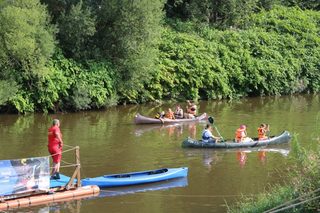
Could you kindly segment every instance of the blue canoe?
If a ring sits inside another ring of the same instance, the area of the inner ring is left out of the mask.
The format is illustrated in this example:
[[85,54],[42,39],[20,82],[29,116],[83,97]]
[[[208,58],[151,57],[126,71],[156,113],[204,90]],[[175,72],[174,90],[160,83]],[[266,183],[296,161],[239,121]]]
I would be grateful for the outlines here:
[[99,197],[105,197],[120,196],[137,193],[150,191],[167,190],[172,188],[185,187],[189,184],[188,183],[187,177],[182,177],[184,178],[177,178],[165,181],[164,181],[153,183],[136,185],[130,186],[114,187],[109,189],[101,190],[99,194]]
[[124,186],[142,184],[155,182],[167,180],[177,178],[186,177],[188,173],[188,168],[183,167],[181,168],[166,168],[154,170],[137,172],[130,173],[116,174],[106,175],[98,177],[92,178],[88,178],[82,179],[82,186],[91,185],[96,185],[100,187],[109,187]]

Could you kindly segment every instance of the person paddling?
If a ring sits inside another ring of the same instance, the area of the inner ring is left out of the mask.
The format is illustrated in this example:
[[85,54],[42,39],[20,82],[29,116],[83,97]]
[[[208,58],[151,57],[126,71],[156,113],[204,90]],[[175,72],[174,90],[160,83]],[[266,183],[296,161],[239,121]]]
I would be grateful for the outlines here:
[[207,124],[205,127],[205,128],[202,133],[202,141],[204,142],[208,142],[215,143],[217,142],[222,138],[218,137],[217,137],[212,134],[212,129],[210,124]]
[[51,174],[51,179],[60,179],[59,171],[60,169],[60,163],[62,156],[62,149],[63,145],[62,136],[60,129],[60,121],[57,119],[53,119],[52,124],[52,125],[48,130],[48,150],[52,157],[53,161],[53,168]]

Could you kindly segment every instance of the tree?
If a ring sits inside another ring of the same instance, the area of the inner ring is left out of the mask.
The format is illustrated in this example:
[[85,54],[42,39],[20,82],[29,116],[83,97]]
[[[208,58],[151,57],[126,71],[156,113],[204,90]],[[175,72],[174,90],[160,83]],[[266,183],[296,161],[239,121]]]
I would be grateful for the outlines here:
[[14,96],[18,89],[15,82],[13,81],[8,81],[10,80],[4,81],[5,80],[0,80],[0,106],[5,104],[6,103],[10,100],[10,97]]
[[[50,23],[50,19],[45,6],[40,4],[39,0],[16,0],[14,1],[5,1],[1,3],[0,12],[0,79],[4,80],[8,82],[8,79],[12,79],[20,86],[31,93],[36,87],[36,79],[40,76],[48,74],[45,66],[46,62],[51,56],[54,51],[55,43],[54,37],[55,29]],[[16,95],[10,99],[14,100],[17,95]]]
[[91,48],[89,48],[89,43],[91,38],[94,34],[96,32],[95,27],[95,18],[92,13],[91,10],[83,5],[82,0],[76,5],[72,5],[70,11],[62,14],[59,18],[59,29],[58,38],[60,42],[61,47],[64,51],[66,56],[78,59],[82,58],[90,53]]
[[258,0],[168,0],[166,4],[167,16],[169,17],[195,20],[199,22],[213,25],[221,27],[237,27],[245,25],[249,17],[255,10],[258,5]]
[[121,101],[133,102],[140,95],[145,92],[144,88],[144,84],[151,75],[149,74],[155,69],[155,65],[158,55],[158,48],[157,43],[159,42],[161,33],[161,21],[163,17],[163,4],[162,0],[148,1],[150,0],[104,0],[101,5],[101,9],[98,16],[99,20],[97,25],[99,26],[96,38],[96,44],[100,47],[101,53],[105,58],[110,57],[117,66],[120,76],[121,85],[118,83],[119,91],[125,99]]

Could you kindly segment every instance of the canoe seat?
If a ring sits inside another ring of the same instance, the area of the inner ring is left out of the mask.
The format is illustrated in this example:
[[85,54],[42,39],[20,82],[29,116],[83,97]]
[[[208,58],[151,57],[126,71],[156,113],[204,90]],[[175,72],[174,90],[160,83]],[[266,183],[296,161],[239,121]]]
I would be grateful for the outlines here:
[[148,175],[159,174],[164,173],[168,171],[168,169],[158,169],[160,170],[156,170],[148,172]]
[[116,178],[128,178],[131,176],[128,174],[122,174],[114,176]]

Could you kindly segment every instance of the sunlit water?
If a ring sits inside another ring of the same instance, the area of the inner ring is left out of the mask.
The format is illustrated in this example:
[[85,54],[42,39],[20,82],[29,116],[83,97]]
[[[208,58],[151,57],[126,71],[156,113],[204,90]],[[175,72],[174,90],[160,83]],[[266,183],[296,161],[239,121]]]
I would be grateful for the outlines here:
[[[80,146],[82,177],[93,177],[107,174],[147,170],[168,167],[180,167],[185,166],[189,168],[189,174],[187,179],[120,189],[104,189],[99,197],[90,199],[24,209],[18,212],[107,212],[153,212],[157,213],[164,212],[225,212],[228,205],[232,205],[243,196],[255,196],[277,183],[286,182],[285,174],[290,161],[288,157],[290,150],[290,144],[271,147],[237,150],[181,149],[181,142],[188,136],[199,138],[206,122],[192,124],[167,126],[151,125],[133,125],[134,114],[139,113],[149,116],[154,116],[159,110],[165,110],[169,107],[175,108],[173,104],[155,105],[150,104],[136,106],[119,106],[100,111],[45,115],[39,114],[24,116],[0,114],[0,133],[1,139],[0,159],[12,159],[47,155],[47,130],[52,118],[59,118],[65,144],[72,146]],[[261,122],[270,124],[272,135],[279,134],[284,130],[298,134],[298,139],[304,147],[311,149],[315,147],[319,139],[319,119],[320,95],[306,95],[300,96],[261,98],[249,98],[238,101],[199,101],[199,112],[205,112],[214,117],[216,126],[224,138],[233,138],[235,131],[240,124],[247,124],[248,136],[257,137],[257,128]],[[74,161],[74,155],[70,152],[63,154],[63,160],[68,163]],[[62,168],[62,172],[68,175],[72,173],[71,169]]]

